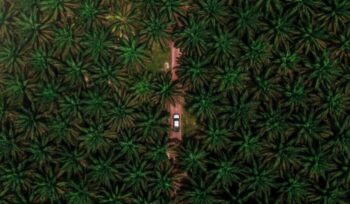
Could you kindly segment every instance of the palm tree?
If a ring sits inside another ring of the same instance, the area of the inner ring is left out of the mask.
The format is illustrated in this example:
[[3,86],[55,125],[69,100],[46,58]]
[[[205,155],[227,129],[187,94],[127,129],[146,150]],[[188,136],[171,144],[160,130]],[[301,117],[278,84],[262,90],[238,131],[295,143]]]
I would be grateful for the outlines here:
[[185,54],[183,54],[180,59],[180,66],[176,68],[176,74],[179,78],[179,80],[183,85],[185,89],[192,90],[198,88],[203,88],[206,84],[207,86],[210,78],[210,76],[211,72],[208,66],[212,66],[208,58],[202,58],[197,56],[193,57]]
[[276,56],[274,61],[273,59],[273,63],[277,70],[276,71],[278,75],[286,76],[291,76],[296,72],[298,72],[301,67],[302,57],[297,53],[293,51],[292,50],[288,45],[287,48],[283,49],[277,49],[275,53],[274,53]]
[[324,146],[330,150],[335,157],[335,158],[343,154],[348,154],[350,153],[350,149],[348,148],[350,143],[350,131],[349,127],[350,123],[350,117],[346,115],[345,119],[335,119],[331,126],[333,126],[332,135]]
[[308,152],[302,157],[303,166],[301,170],[302,175],[306,176],[308,178],[317,182],[320,179],[326,179],[326,175],[330,172],[334,170],[336,167],[334,163],[332,162],[328,151],[322,149],[322,146],[316,147],[308,146]]
[[179,174],[173,165],[168,161],[169,162],[164,162],[160,165],[159,166],[157,165],[155,169],[154,177],[150,179],[152,180],[150,185],[154,191],[154,195],[158,197],[170,198],[170,197],[178,184],[179,185],[178,181],[179,182],[180,178]]
[[74,143],[78,137],[79,133],[77,129],[75,128],[75,124],[79,123],[76,119],[67,117],[65,117],[61,114],[57,113],[59,114],[55,114],[55,116],[51,116],[48,120],[48,133],[47,137],[51,140],[55,141],[57,143],[63,142],[70,143]]
[[168,138],[166,137],[162,137],[158,139],[158,140],[147,144],[152,144],[152,146],[144,146],[149,148],[145,149],[144,158],[148,160],[149,161],[153,162],[155,167],[160,168],[157,166],[163,166],[167,163],[169,159],[167,155],[168,148],[167,147]]
[[268,169],[265,164],[260,164],[254,159],[253,158],[251,165],[246,168],[246,172],[244,174],[245,177],[242,184],[242,188],[245,189],[251,190],[255,191],[254,198],[256,201],[260,201],[265,203],[269,203],[271,192],[272,189],[276,188],[276,176],[275,172],[271,169]]
[[300,204],[305,203],[306,199],[307,200],[309,184],[304,181],[297,174],[296,176],[292,175],[287,175],[284,179],[283,184],[282,182],[281,187],[279,190],[280,195],[278,196],[277,201],[278,202],[282,202],[288,204],[293,204],[291,203]]
[[86,58],[81,55],[77,55],[77,56],[70,55],[67,59],[63,64],[64,68],[63,66],[60,70],[60,75],[61,73],[64,77],[64,82],[65,82],[71,85],[71,86],[80,87],[86,86],[86,82],[85,77],[88,73],[89,68],[91,67],[91,63],[89,59]]
[[154,77],[153,73],[150,72],[146,70],[141,70],[143,71],[133,73],[133,75],[132,77],[134,82],[129,86],[129,90],[130,90],[135,99],[141,103],[147,102],[153,95],[153,77]]
[[44,137],[40,138],[36,138],[31,141],[31,142],[25,150],[28,155],[28,161],[36,165],[34,166],[43,167],[48,166],[51,164],[55,163],[54,159],[53,159],[56,155],[57,148],[58,147],[49,145],[50,142],[48,138]]
[[92,82],[100,87],[108,87],[106,86],[114,87],[114,88],[117,92],[121,91],[118,89],[124,88],[128,82],[129,77],[128,76],[126,70],[122,68],[114,57],[109,57],[108,59],[106,58],[101,58],[96,62],[94,62],[92,67],[89,71],[90,73],[90,77]]
[[31,78],[31,74],[26,72],[23,72],[12,76],[11,75],[6,77],[5,80],[5,89],[3,93],[11,104],[18,105],[22,104],[24,101],[29,107],[31,104],[31,102],[35,94],[36,88],[35,79]]
[[278,137],[282,135],[286,135],[285,136],[289,135],[292,131],[291,125],[289,124],[288,120],[291,116],[287,114],[285,110],[280,107],[280,103],[276,105],[272,102],[267,104],[265,103],[261,104],[260,108],[259,113],[256,117],[258,123],[256,126],[258,129],[260,134],[263,135],[267,135],[268,139],[272,139]]
[[232,145],[232,149],[236,151],[237,157],[238,158],[243,160],[244,161],[248,161],[250,162],[254,160],[255,156],[256,156],[261,152],[262,148],[262,139],[257,133],[253,132],[252,128],[238,128],[236,137],[234,139],[230,144]]
[[126,190],[125,184],[124,184],[120,186],[117,185],[113,188],[104,188],[101,190],[101,194],[98,197],[99,203],[104,204],[108,204],[112,203],[117,204],[130,203],[130,201],[132,197],[131,193]]
[[90,204],[94,203],[94,200],[95,196],[91,189],[93,188],[87,183],[88,182],[84,179],[78,182],[74,181],[70,181],[67,185],[69,188],[69,189],[65,195],[65,199],[68,204]]
[[307,144],[311,145],[315,142],[322,141],[326,138],[329,137],[332,133],[329,126],[327,125],[313,109],[309,110],[311,111],[303,111],[302,113],[291,116],[295,122],[293,125],[296,129],[297,133],[297,137],[296,139],[297,143],[303,144]]
[[208,120],[210,121],[206,121],[200,125],[198,129],[195,130],[195,135],[201,142],[202,140],[202,145],[205,147],[208,152],[213,152],[218,153],[224,151],[228,151],[226,150],[230,147],[226,146],[231,142],[232,131],[224,126],[224,123],[218,120]]
[[214,76],[214,82],[219,86],[217,87],[220,92],[226,93],[229,95],[230,91],[234,91],[234,93],[241,93],[241,91],[245,88],[247,83],[249,80],[249,76],[247,72],[234,62],[231,61],[222,66],[214,67],[216,68],[216,72]]
[[25,69],[27,58],[26,54],[25,56],[26,48],[21,44],[23,43],[19,42],[10,41],[8,42],[4,42],[1,47],[0,50],[0,63],[1,67],[6,67],[6,73],[20,73],[24,71]]
[[13,128],[9,129],[5,129],[4,127],[0,133],[0,161],[4,161],[5,158],[10,159],[15,159],[21,157],[19,156],[23,156],[24,151],[21,147],[21,145],[23,141],[20,136],[21,135],[17,134]]
[[[183,26],[175,30],[175,43],[176,47],[179,47],[183,53],[192,55],[192,56],[197,54],[200,55],[206,52],[208,47],[206,42],[209,36],[208,33],[209,33],[206,27],[206,24],[198,18],[194,17],[193,15],[189,15],[185,20],[181,20],[181,24],[183,24]],[[177,0],[171,0],[174,1],[179,1]],[[162,0],[165,1],[167,0]]]
[[316,184],[314,190],[313,194],[309,195],[309,200],[312,202],[326,203],[329,204],[346,204],[348,201],[348,196],[349,190],[339,186],[337,180],[330,180],[328,177],[325,182],[322,184]]
[[132,38],[128,39],[124,39],[122,40],[120,45],[117,50],[119,54],[119,55],[122,65],[128,68],[134,68],[139,66],[144,67],[145,65],[144,63],[146,58],[148,58],[148,55],[146,49],[146,45],[139,42],[139,40],[135,38]]
[[235,57],[238,56],[238,51],[239,51],[236,47],[238,43],[238,40],[234,38],[233,34],[227,29],[224,27],[218,27],[216,30],[215,35],[212,36],[213,43],[210,43],[210,48],[213,52],[212,54],[214,63],[223,64],[222,62],[226,62]]
[[55,66],[56,63],[52,56],[53,56],[52,50],[47,50],[43,48],[39,48],[39,49],[33,51],[29,59],[29,64],[31,68],[36,76],[34,76],[46,81],[50,81],[51,80],[55,77],[57,70]]
[[88,56],[93,58],[94,59],[105,58],[109,56],[109,53],[114,51],[116,47],[116,46],[111,35],[110,31],[101,26],[102,27],[98,26],[93,30],[87,31],[84,35],[81,43],[84,50],[82,52],[84,56]]
[[53,35],[53,40],[52,44],[56,54],[54,54],[64,60],[69,54],[78,55],[78,54],[81,49],[81,42],[82,38],[81,34],[82,30],[80,26],[71,22],[67,20],[62,22],[61,21],[56,24],[59,24],[55,27],[53,29],[54,34]]
[[262,67],[264,68],[260,71],[256,71],[252,69],[250,77],[251,78],[251,82],[250,84],[249,82],[247,87],[251,92],[253,99],[255,99],[261,101],[267,101],[271,98],[275,99],[280,97],[281,93],[281,89],[279,81],[280,83],[281,78],[277,76],[275,76],[273,70],[266,67]]
[[216,189],[227,189],[235,183],[236,183],[240,182],[243,175],[245,169],[243,164],[240,162],[230,156],[227,155],[229,154],[226,150],[222,153],[218,154],[219,158],[217,159],[212,159],[211,164],[215,166],[214,167],[209,173],[210,180],[211,180]]
[[68,17],[72,17],[74,14],[74,10],[78,6],[74,0],[45,0],[39,2],[40,9],[44,14],[45,15],[49,16],[49,17],[52,21],[56,21],[56,20]]
[[142,23],[142,28],[140,31],[140,39],[147,44],[147,47],[152,49],[152,48],[155,44],[160,45],[161,49],[164,50],[167,48],[171,37],[171,34],[169,29],[172,24],[163,16],[158,14],[153,13],[155,12],[150,12],[150,15],[145,18]]
[[25,191],[30,189],[32,184],[33,179],[32,178],[32,170],[29,169],[26,162],[24,161],[10,160],[12,161],[7,161],[2,163],[2,165],[0,165],[1,172],[0,177],[1,184],[4,190],[9,190],[17,194],[21,194],[20,192],[24,190]]
[[343,114],[348,110],[350,99],[349,97],[343,90],[339,89],[333,90],[329,89],[327,90],[321,91],[321,93],[320,94],[315,96],[313,100],[317,106],[320,112],[320,117],[323,118],[329,117],[332,118],[341,118],[346,115]]
[[22,107],[15,112],[10,116],[14,126],[12,126],[16,128],[16,132],[20,133],[24,138],[34,139],[35,138],[39,136],[42,136],[46,134],[48,129],[46,124],[47,116],[45,112],[40,112],[34,107],[31,108],[33,109],[26,109]]
[[169,125],[168,121],[169,115],[165,110],[160,109],[156,106],[146,105],[146,106],[141,108],[140,113],[135,122],[137,129],[137,131],[141,133],[143,135],[143,139],[149,141],[159,140],[158,139],[159,137],[167,134],[169,129]]
[[131,189],[133,193],[134,192],[140,192],[140,191],[148,189],[149,183],[150,182],[148,178],[152,175],[152,167],[148,161],[143,161],[140,160],[129,163],[124,166],[125,170],[124,169],[125,175],[123,175],[123,181],[126,185],[126,187]]
[[350,185],[350,173],[349,169],[350,165],[349,157],[349,153],[341,153],[334,157],[334,161],[335,163],[338,167],[339,168],[335,170],[329,174],[329,178],[332,180],[334,180],[338,179],[339,183],[343,185],[344,187],[348,189]]
[[284,91],[283,103],[282,103],[285,107],[290,109],[290,113],[299,111],[300,113],[302,110],[306,110],[308,109],[308,105],[310,102],[310,95],[312,90],[309,85],[305,85],[303,77],[299,77],[296,80],[293,76],[293,78],[286,78],[284,84],[285,84]]
[[204,182],[203,180],[199,179],[198,180],[190,179],[190,183],[188,185],[188,190],[184,192],[182,196],[179,198],[179,202],[182,203],[204,204],[213,204],[220,203],[220,201],[216,195],[215,196],[216,193],[214,189],[214,186]]
[[310,17],[311,18],[307,18],[300,28],[298,32],[298,34],[295,38],[296,42],[296,47],[299,52],[303,52],[307,54],[311,53],[316,53],[325,49],[327,45],[326,40],[326,36],[324,30],[319,25],[315,23],[315,20]]
[[226,127],[228,127],[232,129],[237,129],[235,128],[241,127],[245,128],[249,126],[249,122],[254,119],[259,103],[258,101],[252,99],[248,92],[244,91],[240,94],[230,94],[221,101],[221,104],[219,108],[219,116],[220,120],[224,122]]
[[263,24],[261,20],[260,22],[262,16],[261,13],[257,12],[257,8],[251,5],[248,1],[244,1],[244,3],[240,3],[240,5],[235,7],[234,8],[232,16],[232,23],[229,27],[235,28],[233,29],[234,33],[238,35],[241,39],[243,36],[247,36],[249,38],[253,37],[256,33],[258,33],[260,28]]
[[48,168],[50,169],[43,170],[45,171],[41,174],[36,174],[34,175],[33,190],[32,194],[37,203],[38,202],[56,203],[61,200],[66,190],[66,182],[62,181],[60,177],[63,175],[59,173],[57,169]]
[[[281,15],[283,14],[279,14],[271,13],[272,16],[268,23],[267,27],[266,28],[265,35],[269,41],[273,42],[273,45],[277,47],[289,47],[292,41],[292,37],[296,32],[295,27],[293,23],[293,17],[287,13],[288,14]],[[277,1],[275,0],[269,0],[270,2],[273,1]],[[279,1],[281,0],[276,0]],[[262,2],[264,1],[259,1]]]
[[264,36],[261,36],[256,39],[251,39],[249,40],[247,45],[243,45],[243,53],[244,53],[240,60],[240,61],[243,64],[241,65],[247,69],[251,67],[258,70],[263,65],[269,64],[272,57],[272,50],[271,46]]
[[174,105],[178,102],[180,102],[180,97],[182,97],[182,93],[180,85],[178,81],[176,80],[172,80],[172,76],[170,71],[165,73],[161,73],[155,78],[153,83],[154,89],[153,87],[154,92],[153,96],[151,100],[154,104],[158,104],[161,107],[167,107],[170,105]]
[[73,94],[69,96],[65,95],[61,97],[59,101],[58,100],[59,111],[62,115],[64,117],[70,118],[70,119],[74,118],[79,121],[80,120],[82,120],[82,110],[81,103],[82,103],[80,98],[79,93],[73,93]]
[[287,0],[286,4],[286,8],[287,8],[286,12],[292,14],[290,15],[295,15],[297,16],[299,20],[301,20],[305,18],[308,18],[315,15],[316,14],[316,10],[320,7],[320,1],[310,0]]
[[227,21],[229,14],[228,7],[224,4],[227,3],[223,0],[216,1],[214,0],[206,0],[202,1],[197,1],[198,7],[197,15],[201,18],[204,23],[213,27],[217,26],[218,25],[223,25],[228,22]]
[[88,163],[90,163],[88,167],[89,171],[88,176],[90,178],[92,178],[88,180],[91,181],[99,185],[103,185],[108,187],[112,187],[113,183],[117,181],[117,180],[121,180],[121,177],[119,171],[121,165],[117,164],[117,159],[119,159],[118,156],[111,152],[108,156],[104,153],[102,153],[101,156],[95,157],[89,157],[91,161]]
[[15,18],[16,24],[16,26],[18,26],[19,31],[25,42],[29,45],[35,48],[43,46],[48,45],[52,42],[53,33],[51,28],[50,27],[51,25],[49,24],[47,19],[41,19],[38,13],[34,9],[34,12],[28,15],[22,13],[20,16]]
[[160,12],[167,16],[171,21],[178,21],[180,17],[184,17],[185,13],[184,7],[188,4],[184,2],[179,0],[160,0]]
[[[140,13],[141,11],[136,7],[134,3],[127,0],[121,0],[119,1],[113,2],[113,4],[111,4],[111,8],[109,13],[106,17],[107,20],[112,29],[112,32],[116,34],[118,38],[123,39],[128,38],[135,35],[138,29],[138,26],[140,26]],[[138,7],[141,8],[143,7]]]
[[74,8],[75,14],[78,18],[77,21],[86,28],[89,29],[89,28],[93,28],[93,29],[106,23],[104,20],[107,9],[102,5],[102,1],[87,0],[85,1],[80,3],[79,8],[75,9]]
[[73,148],[73,150],[68,145],[66,146],[61,146],[59,149],[59,153],[57,159],[57,160],[61,165],[61,169],[62,173],[67,177],[64,177],[70,179],[73,177],[83,175],[83,173],[86,168],[88,163],[87,160],[88,154],[80,148]]
[[42,81],[38,82],[37,93],[36,91],[35,96],[32,101],[33,102],[37,104],[38,104],[38,110],[40,111],[44,111],[46,110],[50,112],[57,112],[57,108],[58,108],[57,100],[59,100],[60,96],[60,94],[66,91],[64,86],[62,86],[62,82],[58,80],[50,80],[50,82],[44,82]]
[[5,1],[6,2],[0,2],[0,38],[3,42],[3,40],[8,40],[13,38],[16,36],[14,31],[16,30],[15,27],[14,18],[17,14],[17,12],[9,2]]
[[206,90],[204,89],[199,89],[189,93],[187,95],[185,108],[200,121],[204,121],[206,119],[212,119],[217,118],[217,112],[218,108],[217,104],[220,98],[220,96],[217,92],[213,91],[213,88],[210,88]]
[[340,69],[338,68],[339,64],[337,59],[331,59],[330,56],[329,52],[327,50],[323,52],[321,56],[315,56],[315,63],[306,62],[305,66],[310,75],[311,83],[315,88],[326,87],[328,88],[335,80],[336,77],[340,76]]
[[264,140],[262,145],[261,156],[263,162],[268,164],[272,168],[279,172],[279,176],[283,177],[286,173],[298,169],[302,165],[301,160],[301,154],[304,150],[304,148],[296,145],[294,139],[287,135],[281,135],[280,137],[275,139],[271,141]]
[[207,162],[208,164],[207,158],[208,154],[209,154],[197,140],[192,140],[185,138],[184,143],[180,148],[179,158],[181,158],[180,163],[181,169],[194,175],[199,172],[205,172],[207,168]]
[[255,5],[256,7],[261,9],[262,11],[268,13],[266,14],[271,14],[283,11],[283,2],[282,4],[281,0],[258,0]]
[[318,19],[321,24],[330,31],[335,33],[339,33],[340,32],[346,28],[346,25],[349,21],[350,17],[349,8],[350,10],[350,5],[348,1],[344,0],[336,0],[334,1],[322,1],[320,7],[321,9],[319,14],[318,15]]
[[127,162],[140,160],[140,156],[144,151],[145,153],[145,146],[143,142],[142,144],[142,139],[136,132],[135,128],[129,128],[119,133],[118,144],[117,148],[119,152]]
[[335,46],[332,51],[331,53],[334,53],[335,58],[339,57],[340,62],[342,62],[346,64],[350,64],[349,63],[348,57],[350,56],[350,31],[348,30],[344,30],[343,32],[338,35],[336,35],[333,44],[334,42]]
[[101,89],[99,86],[95,88],[87,91],[83,93],[82,98],[81,105],[84,110],[83,115],[87,118],[96,118],[98,119],[104,117],[107,113],[107,108],[109,104],[106,97],[106,89]]
[[124,91],[122,92],[113,94],[113,99],[112,101],[108,101],[108,110],[109,110],[105,115],[106,120],[109,127],[118,132],[122,130],[125,130],[134,126],[135,126],[135,120],[138,118],[139,114],[137,112],[136,107],[137,101],[132,98],[134,97],[130,94],[126,94],[128,93]]
[[94,153],[99,152],[108,151],[110,147],[114,144],[110,141],[116,136],[113,132],[107,130],[101,120],[96,120],[94,121],[84,121],[88,124],[81,126],[78,127],[81,132],[81,136],[77,139],[81,140],[79,145],[81,146],[88,152]]

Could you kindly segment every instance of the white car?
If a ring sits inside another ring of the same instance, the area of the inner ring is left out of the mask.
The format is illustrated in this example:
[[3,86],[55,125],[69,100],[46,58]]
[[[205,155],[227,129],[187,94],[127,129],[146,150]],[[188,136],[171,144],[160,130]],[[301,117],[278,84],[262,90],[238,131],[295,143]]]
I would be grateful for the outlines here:
[[180,115],[178,113],[174,113],[173,116],[173,131],[178,132],[179,132],[180,128]]

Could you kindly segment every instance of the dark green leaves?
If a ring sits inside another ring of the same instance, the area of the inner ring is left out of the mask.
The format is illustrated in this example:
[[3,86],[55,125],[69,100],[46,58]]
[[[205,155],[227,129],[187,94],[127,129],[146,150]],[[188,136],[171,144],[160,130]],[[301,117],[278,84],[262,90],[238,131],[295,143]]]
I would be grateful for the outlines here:
[[151,48],[152,48],[155,43],[159,44],[162,49],[166,49],[168,45],[170,39],[169,22],[166,21],[163,16],[160,16],[153,13],[151,13],[151,15],[146,18],[143,23],[144,28],[141,30],[140,35],[142,36],[141,39],[143,39],[150,49]]
[[16,19],[17,23],[17,27],[18,26],[21,33],[24,37],[25,42],[29,43],[35,47],[42,46],[42,44],[47,44],[52,40],[52,36],[53,32],[50,28],[50,24],[46,23],[45,24],[45,19],[40,19],[39,15],[37,13],[33,13],[29,15],[22,14],[19,18]]
[[138,66],[144,66],[144,62],[145,58],[147,55],[146,49],[146,45],[145,44],[141,44],[134,38],[133,38],[126,40],[124,39],[118,49],[120,56],[119,54],[122,63],[125,67],[134,68]]
[[13,42],[11,44],[10,42],[2,45],[0,49],[0,62],[1,66],[7,67],[7,72],[12,72],[18,73],[24,70],[25,65],[25,61],[26,59],[24,53],[23,48],[21,47],[17,44]]
[[182,30],[177,31],[176,36],[177,38],[176,45],[182,49],[181,51],[185,53],[193,54],[196,53],[200,54],[205,52],[207,50],[207,46],[206,41],[208,37],[208,33],[209,33],[206,29],[206,25],[201,21],[192,16],[191,16],[183,23],[185,24]]

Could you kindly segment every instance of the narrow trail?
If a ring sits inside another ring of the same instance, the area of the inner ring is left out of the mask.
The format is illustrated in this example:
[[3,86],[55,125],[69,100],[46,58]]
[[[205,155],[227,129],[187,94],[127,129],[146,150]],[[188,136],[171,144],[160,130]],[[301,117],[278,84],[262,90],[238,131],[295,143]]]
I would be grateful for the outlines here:
[[[171,129],[170,127],[169,139],[170,143],[174,143],[173,142],[177,143],[182,141],[182,129],[183,103],[181,102],[185,101],[181,99],[181,100],[174,105],[170,105],[169,109],[170,115],[169,120]],[[176,167],[177,174],[176,178],[173,182],[173,183],[175,187],[173,190],[172,194],[175,199],[176,199],[176,195],[177,193],[180,189],[182,184],[182,180],[187,176],[186,172],[183,172],[179,171],[179,167],[177,166],[178,164],[176,160],[178,155],[176,151],[174,151],[168,150],[167,154],[169,159],[173,161]],[[178,59],[180,58],[181,54],[181,53],[180,49],[176,48],[173,42],[170,43],[171,53],[171,63],[170,67],[172,74],[172,80],[174,81],[178,79],[178,77],[176,74],[176,69],[178,66]],[[180,116],[180,130],[177,132],[173,131],[173,115],[177,112]]]
[[[175,139],[181,141],[182,139],[182,124],[181,122],[182,120],[183,104],[182,104],[178,102],[175,106],[172,105],[171,104],[169,109],[171,120],[170,119],[171,124],[170,124],[172,128],[173,124],[173,118],[172,118],[175,113],[178,113],[180,116],[180,130],[179,132],[171,131],[170,135],[170,139]],[[181,50],[175,47],[173,42],[170,44],[171,48],[171,65],[172,79],[173,81],[178,79],[178,78],[176,74],[176,68],[178,65],[178,60],[181,55]]]

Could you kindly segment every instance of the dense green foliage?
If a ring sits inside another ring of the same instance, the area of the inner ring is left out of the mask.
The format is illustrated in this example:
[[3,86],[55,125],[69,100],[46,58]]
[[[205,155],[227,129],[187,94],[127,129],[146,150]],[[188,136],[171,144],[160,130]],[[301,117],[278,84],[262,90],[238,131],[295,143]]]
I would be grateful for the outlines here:
[[292,1],[269,0],[237,1],[215,0],[194,0],[187,11],[187,15],[174,30],[174,40],[183,53],[177,73],[181,82],[186,88],[186,110],[196,117],[197,124],[191,133],[185,134],[180,154],[179,164],[187,176],[176,199],[177,203],[205,204],[220,203],[335,203],[350,203],[350,196],[348,166],[350,129],[349,117],[350,109],[349,74],[350,66],[349,34],[350,16],[350,2],[344,0]]
[[[169,45],[171,20],[165,11],[163,16],[150,16],[142,11],[143,3],[134,3],[119,1],[72,0],[14,1],[7,0],[0,3],[0,89],[1,93],[0,108],[0,203],[65,203],[78,204],[101,203],[169,203],[176,187],[179,173],[167,158],[169,124],[166,106],[176,102],[181,94],[180,84],[176,81],[172,81],[169,72],[152,72],[144,66],[152,52],[152,47],[161,45],[165,49]],[[158,7],[151,7],[149,12],[156,14]],[[157,29],[160,22],[162,30]]]
[[[0,0],[0,203],[66,203],[71,204],[114,203],[183,203],[188,204],[243,203],[280,204],[305,203],[341,204],[350,203],[350,25],[350,2],[344,0],[199,0]],[[166,50],[172,40],[182,53],[177,70],[178,80],[172,81],[170,71],[154,72],[149,68],[154,46]],[[195,118],[195,126],[187,128],[182,141],[172,141],[168,139],[170,129],[168,107],[181,100],[184,95],[186,113]]]

